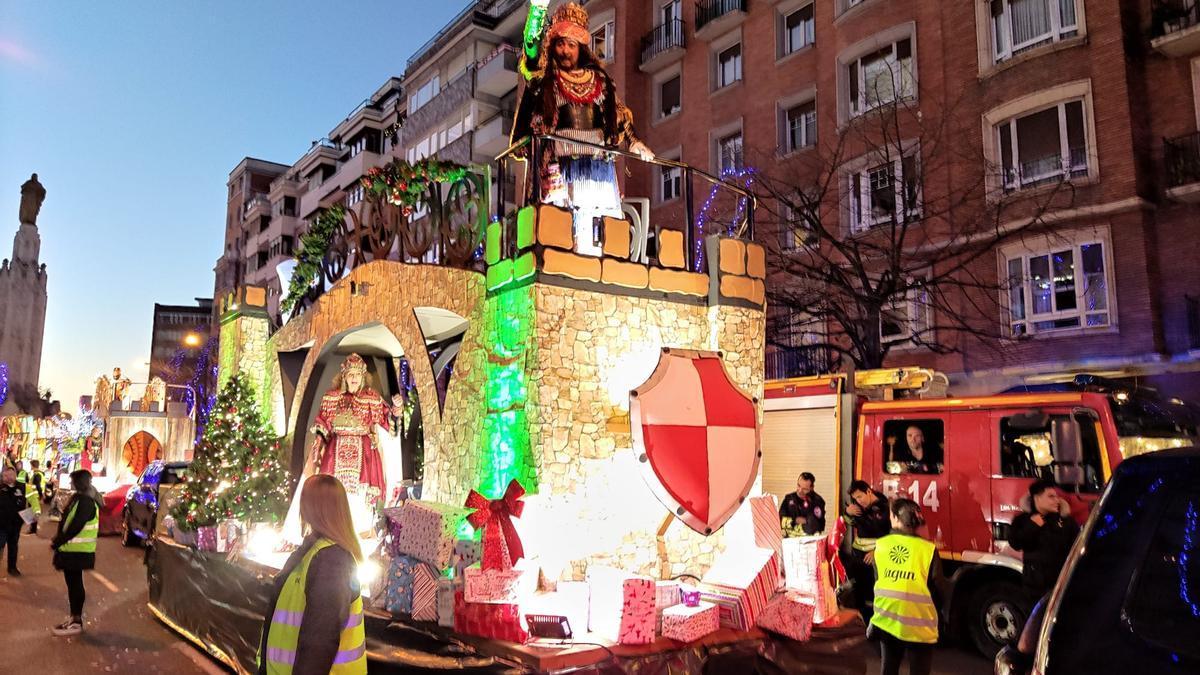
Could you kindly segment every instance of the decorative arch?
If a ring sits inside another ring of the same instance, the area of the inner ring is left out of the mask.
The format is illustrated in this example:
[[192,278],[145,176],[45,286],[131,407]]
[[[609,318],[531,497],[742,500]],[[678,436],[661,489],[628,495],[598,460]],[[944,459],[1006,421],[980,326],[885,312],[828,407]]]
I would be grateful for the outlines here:
[[127,439],[123,445],[121,459],[123,464],[135,477],[139,476],[149,463],[153,461],[163,459],[163,446],[156,436],[144,430],[135,433]]

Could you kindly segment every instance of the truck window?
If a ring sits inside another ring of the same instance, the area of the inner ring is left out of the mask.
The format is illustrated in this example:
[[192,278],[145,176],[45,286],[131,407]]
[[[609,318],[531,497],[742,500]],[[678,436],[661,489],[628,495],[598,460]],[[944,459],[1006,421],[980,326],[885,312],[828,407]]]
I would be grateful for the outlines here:
[[1200,633],[1200,491],[1191,490],[1172,497],[1163,511],[1146,556],[1136,571],[1130,593],[1126,596],[1124,612],[1135,635],[1150,643],[1194,660],[1200,660],[1200,642],[1196,638]]
[[921,474],[939,474],[943,471],[944,451],[944,422],[938,419],[907,419],[884,421],[882,454],[885,473],[892,474],[912,473]]
[[[1053,480],[1053,465],[1054,457],[1049,422],[1043,428],[1035,430],[1013,428],[1008,417],[1004,417],[1000,424],[1000,458],[1001,474],[1006,477],[1029,478]],[[1103,483],[1099,443],[1095,423],[1085,418],[1079,419],[1083,449],[1085,483],[1080,489],[1084,492],[1099,492]],[[1067,415],[1055,415],[1051,419],[1065,419]]]

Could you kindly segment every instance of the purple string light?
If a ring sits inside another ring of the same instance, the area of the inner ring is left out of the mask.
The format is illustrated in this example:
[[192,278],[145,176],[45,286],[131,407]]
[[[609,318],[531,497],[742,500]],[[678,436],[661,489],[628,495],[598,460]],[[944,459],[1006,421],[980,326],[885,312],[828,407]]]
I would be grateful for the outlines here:
[[[714,184],[711,189],[696,219],[697,236],[695,241],[694,272],[701,272],[704,260],[704,236],[707,223],[711,216],[709,212],[720,188],[720,184]],[[732,168],[721,171],[720,177],[723,182],[730,179],[742,181],[744,187],[749,187],[753,182],[753,174],[755,170],[750,166],[745,168]],[[741,215],[746,207],[747,197],[740,197],[737,201],[735,214],[731,222],[725,229],[727,235],[732,236]]]

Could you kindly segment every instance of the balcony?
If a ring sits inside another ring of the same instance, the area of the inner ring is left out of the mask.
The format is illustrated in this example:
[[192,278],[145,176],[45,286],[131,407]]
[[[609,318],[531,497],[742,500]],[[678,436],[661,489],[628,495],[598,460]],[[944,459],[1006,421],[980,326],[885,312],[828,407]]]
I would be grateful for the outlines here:
[[765,379],[770,380],[777,380],[824,374],[831,372],[831,358],[828,350],[814,347],[788,348],[777,347],[766,354],[765,369]]
[[746,0],[700,0],[696,6],[696,38],[702,40],[710,40],[741,24],[746,19]]
[[1167,196],[1177,201],[1196,203],[1200,203],[1200,131],[1174,139],[1164,139],[1164,159],[1167,183]]
[[1156,0],[1153,7],[1151,31],[1152,35],[1151,46],[1164,55],[1170,57],[1185,57],[1200,54],[1200,0]]
[[295,174],[302,176],[308,176],[314,168],[322,164],[335,164],[344,156],[347,149],[344,145],[332,141],[327,138],[323,138],[318,141],[314,141],[309,151],[296,163]]
[[341,164],[333,176],[328,182],[344,189],[349,187],[363,176],[369,169],[382,166],[384,161],[381,155],[364,149]]
[[513,124],[513,116],[511,112],[505,111],[495,115],[480,125],[474,132],[474,154],[493,158],[507,148],[509,144],[509,134]]
[[675,19],[671,21],[657,26],[641,39],[641,58],[639,68],[642,72],[654,72],[681,60],[685,52],[686,44],[684,24],[681,19]]
[[270,207],[270,202],[266,193],[258,192],[254,192],[246,202],[243,214],[243,221],[249,221],[254,220],[263,215],[269,216],[271,212]]
[[518,81],[517,66],[518,54],[510,45],[502,45],[478,66],[476,73],[476,88],[477,92],[500,98],[517,87]]

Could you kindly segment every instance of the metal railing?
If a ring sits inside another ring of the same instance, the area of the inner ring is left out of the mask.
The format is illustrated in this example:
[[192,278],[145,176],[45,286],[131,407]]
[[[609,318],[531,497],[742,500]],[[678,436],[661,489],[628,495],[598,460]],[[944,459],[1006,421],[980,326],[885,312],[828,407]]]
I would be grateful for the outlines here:
[[1200,131],[1188,135],[1172,139],[1164,139],[1164,158],[1168,187],[1177,187],[1188,184],[1200,182]]
[[1151,30],[1153,37],[1161,37],[1193,27],[1200,24],[1200,0],[1155,0],[1152,12],[1152,23]]
[[641,39],[641,63],[644,64],[660,54],[674,48],[682,48],[686,47],[684,23],[681,19],[674,19],[668,22],[659,25]]
[[733,11],[746,11],[746,0],[700,0],[696,5],[696,31],[700,30],[709,23]]
[[777,348],[765,354],[765,379],[774,380],[817,375],[831,372],[832,361],[829,350],[819,347]]
[[[687,260],[687,269],[692,269],[696,254],[697,215],[693,185],[694,179],[698,177],[713,186],[714,190],[732,194],[735,200],[745,200],[744,207],[738,209],[738,219],[727,229],[736,237],[753,240],[754,234],[755,211],[757,203],[755,195],[747,189],[729,182],[710,173],[681,162],[659,158],[646,160],[634,153],[611,147],[554,135],[523,137],[496,157],[500,177],[507,177],[507,166],[510,159],[522,162],[529,161],[528,174],[532,187],[532,204],[542,203],[542,187],[541,172],[545,143],[566,143],[574,147],[586,148],[613,158],[618,156],[659,167],[678,168],[683,172],[684,203],[686,224],[685,235],[685,256]],[[503,206],[507,200],[501,180],[500,192],[497,196],[495,217],[504,222]],[[523,158],[515,153],[523,150],[527,151]],[[525,205],[525,200],[517,199],[519,207]],[[506,242],[501,250],[509,250]],[[506,227],[504,237],[509,237]]]

